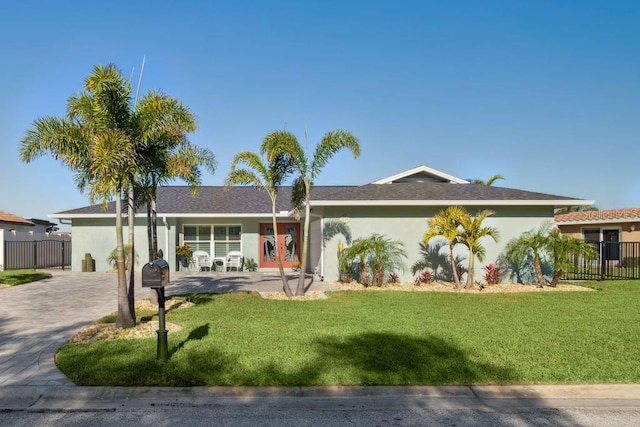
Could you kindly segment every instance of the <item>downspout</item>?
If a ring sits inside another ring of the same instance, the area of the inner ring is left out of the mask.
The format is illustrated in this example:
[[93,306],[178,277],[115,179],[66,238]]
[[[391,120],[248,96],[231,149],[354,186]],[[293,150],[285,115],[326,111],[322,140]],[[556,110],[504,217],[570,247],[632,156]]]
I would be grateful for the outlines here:
[[169,226],[168,221],[166,216],[163,216],[162,218],[164,226],[165,226],[165,249],[164,253],[165,261],[169,255]]

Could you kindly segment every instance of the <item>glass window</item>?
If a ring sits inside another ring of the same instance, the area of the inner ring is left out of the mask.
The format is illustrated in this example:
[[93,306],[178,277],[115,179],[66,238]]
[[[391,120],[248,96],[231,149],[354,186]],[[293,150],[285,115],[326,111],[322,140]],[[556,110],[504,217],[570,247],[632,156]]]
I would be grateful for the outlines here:
[[211,245],[211,226],[184,226],[183,231],[184,235],[184,239],[183,243],[185,243],[189,245],[193,251],[199,250],[204,252],[210,253]]
[[237,225],[232,225],[228,226],[214,226],[214,249],[213,256],[218,257],[225,257],[229,251],[241,251],[241,226]]

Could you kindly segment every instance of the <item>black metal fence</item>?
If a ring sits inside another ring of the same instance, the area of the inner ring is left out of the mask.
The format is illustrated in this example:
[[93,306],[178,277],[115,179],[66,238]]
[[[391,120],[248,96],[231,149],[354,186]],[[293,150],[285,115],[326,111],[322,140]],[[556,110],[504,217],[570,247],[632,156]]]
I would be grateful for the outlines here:
[[593,242],[599,255],[596,260],[585,260],[579,257],[574,257],[573,262],[573,268],[565,274],[565,279],[584,280],[627,279],[640,279],[640,242]]
[[69,240],[52,240],[16,241],[5,241],[3,266],[5,270],[24,269],[60,268],[64,269],[71,266],[72,242]]

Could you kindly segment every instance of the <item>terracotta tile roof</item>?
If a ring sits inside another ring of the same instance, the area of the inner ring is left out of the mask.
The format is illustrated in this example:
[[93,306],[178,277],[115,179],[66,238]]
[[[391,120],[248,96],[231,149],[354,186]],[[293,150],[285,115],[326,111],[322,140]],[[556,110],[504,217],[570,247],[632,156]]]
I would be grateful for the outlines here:
[[2,211],[0,211],[0,223],[6,223],[24,225],[31,226],[35,225],[32,222],[26,219],[10,213]]
[[591,211],[573,212],[564,214],[556,215],[554,220],[558,223],[580,222],[591,221],[596,222],[600,221],[623,220],[627,219],[635,221],[640,219],[640,208],[624,208],[622,209],[600,210]]

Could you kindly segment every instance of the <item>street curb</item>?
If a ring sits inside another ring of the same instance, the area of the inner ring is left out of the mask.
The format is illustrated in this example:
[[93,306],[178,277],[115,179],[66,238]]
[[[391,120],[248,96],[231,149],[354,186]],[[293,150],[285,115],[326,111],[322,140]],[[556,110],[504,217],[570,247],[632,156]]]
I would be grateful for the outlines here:
[[493,409],[563,407],[640,407],[640,384],[604,385],[529,385],[491,386],[394,386],[354,387],[338,386],[310,387],[94,387],[0,386],[0,410],[28,411],[57,410],[114,410],[125,408],[159,406],[200,406],[223,405],[229,406],[265,403],[282,407],[305,407],[332,406],[345,401],[353,403],[374,401],[381,406],[402,406],[408,404],[440,408]]

